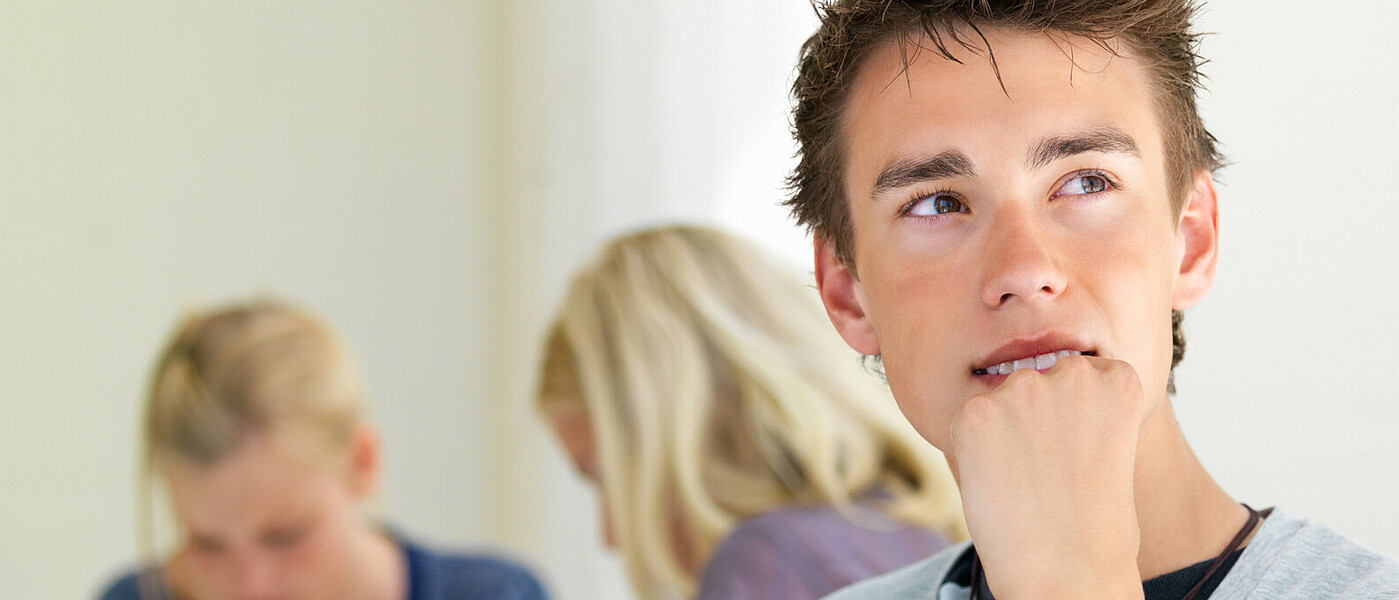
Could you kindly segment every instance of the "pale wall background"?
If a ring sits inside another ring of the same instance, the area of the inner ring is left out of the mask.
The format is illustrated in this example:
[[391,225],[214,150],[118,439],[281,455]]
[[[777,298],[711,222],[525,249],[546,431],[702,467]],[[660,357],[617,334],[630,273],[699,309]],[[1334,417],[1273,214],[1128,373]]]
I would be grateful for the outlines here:
[[[790,160],[785,95],[798,45],[815,23],[804,0],[668,0],[345,2],[5,3],[0,10],[0,598],[85,598],[135,558],[137,414],[149,362],[182,308],[275,291],[314,308],[338,326],[359,354],[388,443],[384,515],[412,535],[446,546],[498,549],[533,564],[563,600],[627,597],[619,563],[599,548],[593,496],[570,471],[528,405],[540,333],[570,271],[612,234],[646,224],[678,220],[713,222],[752,235],[806,268],[806,242],[774,204]],[[1223,251],[1218,285],[1187,322],[1191,350],[1179,374],[1178,414],[1207,465],[1241,499],[1318,517],[1365,544],[1399,555],[1399,524],[1391,507],[1399,492],[1399,403],[1392,383],[1399,248],[1392,183],[1399,127],[1392,3],[1376,0],[1333,6],[1322,19],[1298,2],[1216,1],[1204,20],[1213,94],[1203,101],[1208,122],[1236,163],[1223,175]]]

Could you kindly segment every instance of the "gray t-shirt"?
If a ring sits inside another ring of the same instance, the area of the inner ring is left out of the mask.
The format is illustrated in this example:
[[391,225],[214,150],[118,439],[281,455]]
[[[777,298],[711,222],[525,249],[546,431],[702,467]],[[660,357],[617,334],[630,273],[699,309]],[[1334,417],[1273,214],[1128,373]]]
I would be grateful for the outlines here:
[[[1295,518],[1275,508],[1210,598],[1214,600],[1243,600],[1399,599],[1399,560],[1375,552],[1345,538],[1327,526],[1311,519]],[[825,600],[967,600],[969,588],[946,581],[949,571],[969,544],[964,542],[917,563],[890,573],[852,585],[829,596]]]
[[894,520],[875,509],[872,502],[856,502],[845,514],[829,505],[787,507],[745,520],[723,540],[711,557],[701,578],[697,600],[815,600],[848,584],[896,569],[927,557],[949,545],[947,538],[933,531]]

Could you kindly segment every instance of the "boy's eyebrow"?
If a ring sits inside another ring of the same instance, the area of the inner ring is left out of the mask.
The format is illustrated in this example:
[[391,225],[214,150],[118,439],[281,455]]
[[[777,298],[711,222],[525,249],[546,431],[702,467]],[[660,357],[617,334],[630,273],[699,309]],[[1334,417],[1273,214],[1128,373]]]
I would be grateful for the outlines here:
[[1113,127],[1103,127],[1078,133],[1064,135],[1048,136],[1032,147],[1027,158],[1027,163],[1033,171],[1041,169],[1057,160],[1089,152],[1126,153],[1140,158],[1140,151],[1134,139],[1123,130]]
[[889,164],[878,174],[871,196],[877,197],[889,191],[920,182],[960,177],[972,177],[975,173],[972,162],[961,150],[949,149],[927,157],[897,160]]
[[[1032,170],[1039,170],[1058,160],[1089,152],[1124,153],[1140,158],[1140,150],[1133,137],[1121,129],[1109,126],[1068,134],[1047,136],[1034,145],[1029,152],[1026,161]],[[896,160],[885,167],[878,175],[871,195],[876,198],[887,192],[917,183],[960,177],[972,177],[976,175],[973,163],[967,155],[958,149],[948,149],[931,156]]]

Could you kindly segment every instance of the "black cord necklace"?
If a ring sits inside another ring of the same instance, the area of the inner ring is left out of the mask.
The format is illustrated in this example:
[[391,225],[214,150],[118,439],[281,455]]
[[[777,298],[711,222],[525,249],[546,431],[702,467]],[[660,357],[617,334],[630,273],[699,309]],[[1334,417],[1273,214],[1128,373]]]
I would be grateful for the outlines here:
[[[1200,592],[1213,575],[1221,568],[1228,558],[1232,554],[1241,546],[1243,542],[1255,528],[1261,519],[1260,513],[1246,504],[1242,504],[1249,511],[1249,516],[1244,526],[1239,530],[1226,548],[1211,563],[1207,569],[1205,574],[1186,594],[1181,600],[1193,600]],[[983,577],[981,561],[974,552],[971,573],[971,586],[969,600],[978,600]]]

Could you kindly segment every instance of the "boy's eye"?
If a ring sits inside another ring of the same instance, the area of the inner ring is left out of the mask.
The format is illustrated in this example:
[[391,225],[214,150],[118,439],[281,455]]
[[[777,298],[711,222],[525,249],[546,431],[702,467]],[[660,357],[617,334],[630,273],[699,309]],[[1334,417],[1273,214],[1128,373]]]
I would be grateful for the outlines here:
[[919,216],[932,216],[953,213],[966,212],[964,203],[956,197],[949,194],[939,193],[922,198],[913,202],[906,211],[906,215]]
[[1103,175],[1092,173],[1086,173],[1071,178],[1061,187],[1055,195],[1073,195],[1092,194],[1106,191],[1112,187],[1111,182]]

